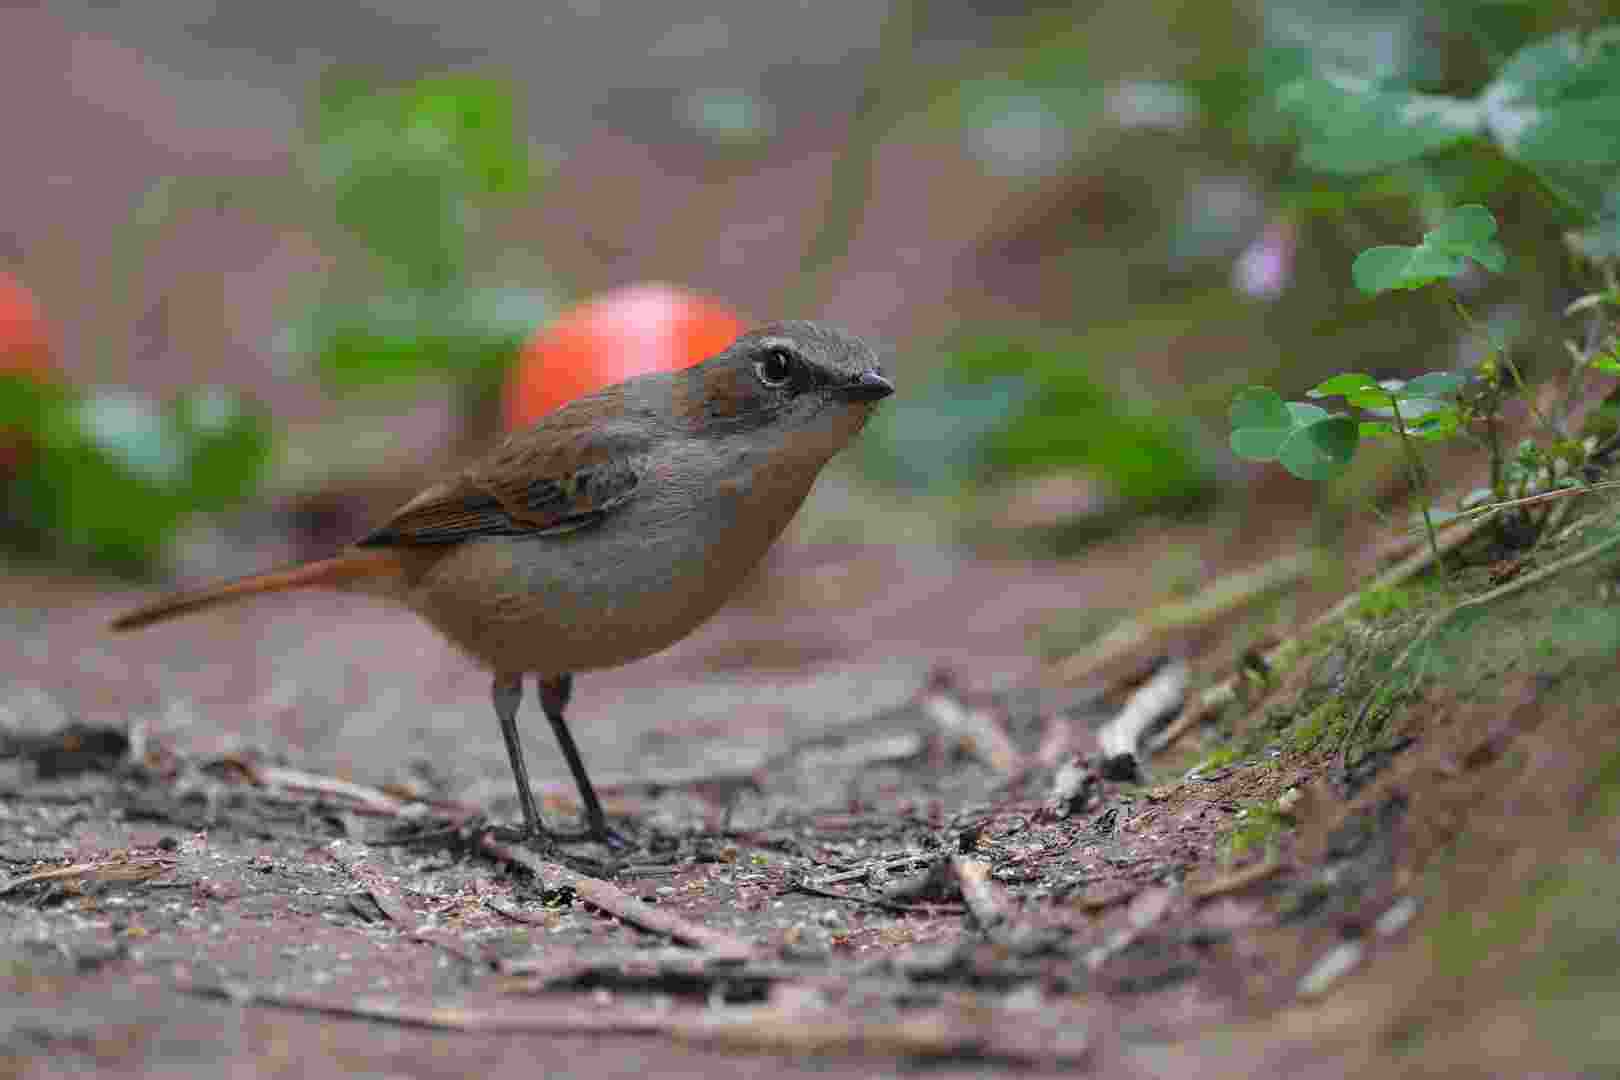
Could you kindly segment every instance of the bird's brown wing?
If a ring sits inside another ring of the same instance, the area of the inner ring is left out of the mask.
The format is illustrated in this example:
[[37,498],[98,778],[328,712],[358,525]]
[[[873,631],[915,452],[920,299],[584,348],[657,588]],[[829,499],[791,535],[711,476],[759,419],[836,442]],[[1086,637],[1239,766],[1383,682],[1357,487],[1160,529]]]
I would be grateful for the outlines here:
[[360,541],[359,547],[446,545],[483,536],[560,536],[598,523],[634,497],[646,467],[644,437],[617,437],[611,427],[570,424],[570,415],[551,418],[552,439],[539,440],[529,434],[512,437],[487,458],[450,481],[427,489],[395,512],[389,522]]
[[448,544],[483,536],[557,536],[597,524],[635,496],[645,466],[640,456],[606,456],[601,460],[552,475],[529,468],[476,468],[453,480],[429,489],[401,508],[387,524],[360,540],[357,546],[415,546]]

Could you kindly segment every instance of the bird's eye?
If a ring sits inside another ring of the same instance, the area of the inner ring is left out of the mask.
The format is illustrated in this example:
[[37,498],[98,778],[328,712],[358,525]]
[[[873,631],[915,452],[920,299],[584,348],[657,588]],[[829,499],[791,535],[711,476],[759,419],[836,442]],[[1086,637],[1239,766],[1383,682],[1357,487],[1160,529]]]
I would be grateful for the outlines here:
[[764,385],[773,389],[783,387],[791,381],[794,373],[795,359],[792,353],[783,348],[774,348],[767,351],[762,358],[756,362],[755,367],[759,379]]

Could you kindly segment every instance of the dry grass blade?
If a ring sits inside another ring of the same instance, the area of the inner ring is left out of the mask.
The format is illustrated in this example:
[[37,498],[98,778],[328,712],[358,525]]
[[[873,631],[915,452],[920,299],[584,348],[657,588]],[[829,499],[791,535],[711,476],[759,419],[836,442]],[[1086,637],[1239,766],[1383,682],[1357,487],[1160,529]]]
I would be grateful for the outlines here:
[[[1355,610],[1363,593],[1394,587],[1427,568],[1433,562],[1433,552],[1425,547],[1387,571],[1364,589],[1348,594],[1330,609],[1310,622],[1305,629],[1266,653],[1262,659],[1266,669],[1280,671],[1299,656],[1314,633],[1343,619]],[[1169,746],[1212,714],[1236,700],[1238,677],[1234,676],[1204,692],[1152,741],[1152,749],[1157,751]],[[1438,546],[1442,557],[1469,541],[1489,519],[1479,519],[1467,523],[1449,522],[1439,527],[1445,534]]]
[[1129,656],[1164,632],[1197,625],[1222,616],[1264,595],[1304,578],[1316,563],[1316,554],[1307,551],[1291,554],[1261,566],[1219,579],[1192,599],[1167,603],[1143,613],[1117,626],[1089,648],[1058,661],[1048,670],[1048,678],[1059,684],[1071,684],[1083,681],[1102,669]]
[[[1410,659],[1441,625],[1462,611],[1486,606],[1601,557],[1620,546],[1620,528],[1608,538],[1536,571],[1522,576],[1489,591],[1459,602],[1430,618],[1415,637],[1402,651],[1390,667],[1384,683],[1403,670]],[[1343,740],[1340,756],[1340,769],[1347,767],[1350,747],[1379,695],[1375,691],[1368,694]]]

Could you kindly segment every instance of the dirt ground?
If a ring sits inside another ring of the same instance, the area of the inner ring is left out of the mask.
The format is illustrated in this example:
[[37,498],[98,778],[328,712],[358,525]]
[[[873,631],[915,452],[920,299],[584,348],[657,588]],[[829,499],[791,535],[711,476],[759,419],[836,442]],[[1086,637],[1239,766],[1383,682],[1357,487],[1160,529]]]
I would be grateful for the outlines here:
[[[1464,552],[1456,583],[1384,589],[1290,664],[1154,756],[1103,761],[1100,734],[1164,647],[1193,652],[1188,710],[1250,644],[1262,648],[1324,606],[1336,583],[1320,581],[1215,632],[1156,641],[1085,685],[1051,686],[1030,649],[1040,627],[1080,609],[1128,611],[1151,603],[1175,554],[1202,544],[1205,579],[1281,555],[1236,527],[1107,544],[1076,564],[987,563],[887,548],[814,548],[784,554],[763,585],[669,654],[579,681],[572,725],[627,847],[528,848],[488,824],[518,817],[484,677],[408,616],[356,599],[310,594],[224,611],[123,640],[101,627],[138,594],[92,582],[14,575],[1,585],[12,630],[0,640],[0,976],[10,987],[0,1037],[0,1071],[18,1076],[209,1071],[301,1075],[880,1075],[893,1072],[1084,1071],[1101,1076],[1430,1074],[1575,1075],[1620,1065],[1616,846],[1620,836],[1620,625],[1614,558],[1603,557],[1439,621],[1449,607],[1601,542],[1615,523],[1578,514],[1534,548],[1509,551],[1487,536]],[[531,701],[525,744],[546,813],[561,825],[578,813],[571,784]]]

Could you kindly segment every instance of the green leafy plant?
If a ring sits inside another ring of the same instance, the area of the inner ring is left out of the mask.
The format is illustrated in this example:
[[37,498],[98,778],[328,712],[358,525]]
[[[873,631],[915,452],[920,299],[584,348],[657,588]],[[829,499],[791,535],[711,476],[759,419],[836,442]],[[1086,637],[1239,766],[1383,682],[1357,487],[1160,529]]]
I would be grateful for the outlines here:
[[[1340,397],[1361,416],[1330,412],[1310,402],[1286,402],[1274,391],[1262,386],[1244,388],[1234,399],[1230,414],[1233,429],[1230,446],[1238,456],[1252,460],[1276,460],[1300,478],[1330,480],[1349,466],[1361,437],[1437,440],[1456,435],[1464,419],[1457,395],[1469,383],[1469,376],[1454,372],[1431,372],[1409,380],[1377,380],[1363,373],[1344,373],[1327,379],[1306,392],[1313,399]],[[1496,221],[1483,206],[1465,206],[1451,213],[1416,246],[1379,246],[1360,253],[1351,270],[1357,286],[1369,293],[1424,287],[1462,272],[1470,258],[1497,272],[1506,267],[1506,256],[1495,237]]]
[[[1415,492],[1419,493],[1426,530],[1437,554],[1431,497],[1416,442],[1449,438],[1457,434],[1465,422],[1460,396],[1471,376],[1455,372],[1430,372],[1409,380],[1396,379],[1376,380],[1364,373],[1344,373],[1327,379],[1306,392],[1310,399],[1342,398],[1357,414],[1333,413],[1310,402],[1286,402],[1269,387],[1246,387],[1233,400],[1231,446],[1235,454],[1248,460],[1277,461],[1298,477],[1317,481],[1330,480],[1349,467],[1362,437],[1395,438],[1405,453]],[[1496,237],[1497,222],[1485,207],[1470,204],[1450,212],[1415,245],[1387,245],[1364,250],[1353,263],[1352,276],[1358,287],[1369,294],[1426,287],[1464,272],[1470,259],[1498,273],[1507,267],[1506,254]]]
[[[1434,508],[1418,444],[1467,434],[1472,423],[1483,425],[1492,467],[1492,487],[1470,498],[1471,510],[1489,509],[1527,498],[1534,490],[1577,483],[1590,446],[1565,434],[1563,416],[1543,416],[1529,399],[1524,379],[1506,347],[1496,344],[1471,372],[1430,372],[1411,379],[1375,379],[1361,372],[1337,374],[1306,391],[1310,399],[1340,398],[1354,413],[1332,413],[1310,402],[1286,402],[1272,389],[1258,385],[1241,390],[1231,403],[1231,448],[1240,458],[1278,462],[1295,475],[1312,480],[1331,480],[1348,467],[1362,438],[1392,438],[1400,442],[1431,547],[1438,561]],[[1483,206],[1467,205],[1450,212],[1415,245],[1385,245],[1364,250],[1354,261],[1351,274],[1358,288],[1370,295],[1442,285],[1475,262],[1496,273],[1505,270],[1508,257],[1497,239],[1496,219]],[[1587,348],[1568,343],[1572,362],[1562,413],[1568,414],[1590,373],[1620,375],[1612,324],[1596,323]],[[1549,438],[1546,445],[1525,439],[1510,457],[1503,452],[1496,434],[1504,395],[1521,392]],[[1612,280],[1606,288],[1571,304],[1570,313],[1620,307]],[[1453,306],[1466,322],[1473,323],[1465,305],[1453,295]]]
[[[388,86],[340,73],[321,82],[306,115],[291,175],[264,178],[170,177],[152,185],[135,216],[137,247],[154,248],[158,233],[195,208],[229,205],[310,236],[329,258],[329,267],[313,284],[278,345],[299,358],[333,391],[348,392],[441,379],[462,391],[470,403],[491,396],[526,335],[555,313],[547,272],[534,255],[508,252],[486,233],[500,211],[531,195],[543,170],[524,133],[513,87],[501,79],[456,72]],[[492,278],[495,264],[522,284]]]
[[1385,291],[1415,289],[1452,277],[1465,271],[1470,258],[1494,273],[1506,270],[1507,256],[1497,238],[1497,222],[1488,209],[1478,205],[1467,205],[1452,211],[1415,246],[1385,245],[1364,250],[1352,264],[1352,279],[1363,292],[1374,295]]
[[[307,118],[292,175],[261,178],[169,177],[153,185],[136,209],[124,261],[137,281],[163,232],[192,210],[230,205],[312,236],[330,258],[330,267],[279,344],[338,392],[438,378],[460,391],[465,409],[494,401],[503,374],[527,335],[553,311],[543,272],[526,272],[522,289],[493,285],[479,271],[479,223],[531,189],[539,170],[518,118],[512,87],[501,81],[465,73],[427,77],[392,87],[340,76],[323,82]],[[0,433],[14,432],[30,450],[0,483],[8,545],[34,554],[130,574],[149,574],[160,566],[165,546],[192,516],[223,510],[256,490],[266,472],[272,441],[270,419],[258,406],[226,389],[202,387],[164,404],[131,392],[0,377]]]
[[1620,210],[1613,185],[1620,171],[1620,29],[1613,27],[1586,34],[1568,30],[1525,44],[1500,67],[1493,79],[1474,96],[1425,93],[1397,77],[1301,67],[1277,85],[1272,99],[1299,139],[1302,164],[1325,173],[1359,175],[1382,171],[1457,147],[1487,148],[1528,171],[1591,224],[1579,244],[1589,254],[1620,255]]
[[348,78],[328,80],[317,98],[307,128],[303,158],[307,182],[328,204],[333,224],[364,253],[362,260],[342,260],[297,334],[297,346],[314,357],[316,371],[335,389],[351,389],[436,375],[487,393],[512,359],[523,338],[553,312],[549,296],[532,288],[516,289],[479,285],[468,258],[481,216],[530,192],[539,170],[518,122],[513,90],[501,81],[470,74],[432,76],[393,88]]
[[257,405],[223,388],[192,389],[163,406],[143,395],[121,390],[82,390],[13,377],[0,377],[0,429],[24,433],[31,447],[0,485],[7,520],[7,545],[29,553],[126,574],[147,574],[158,565],[168,540],[194,515],[218,512],[235,505],[256,490],[268,460],[272,439],[267,415]]
[[1214,479],[1189,423],[1130,401],[1098,374],[1076,340],[1057,337],[987,334],[956,341],[935,383],[913,390],[878,417],[868,452],[872,465],[906,487],[943,491],[990,477],[1027,476],[1080,468],[1106,478],[1116,496],[1135,507],[1192,505],[1212,492]]
[[1281,396],[1266,386],[1246,387],[1234,397],[1230,415],[1232,424],[1231,447],[1239,457],[1257,461],[1277,461],[1295,475],[1308,480],[1327,481],[1343,471],[1353,458],[1359,437],[1358,426],[1351,417],[1332,414],[1317,405],[1301,402],[1285,402]]

